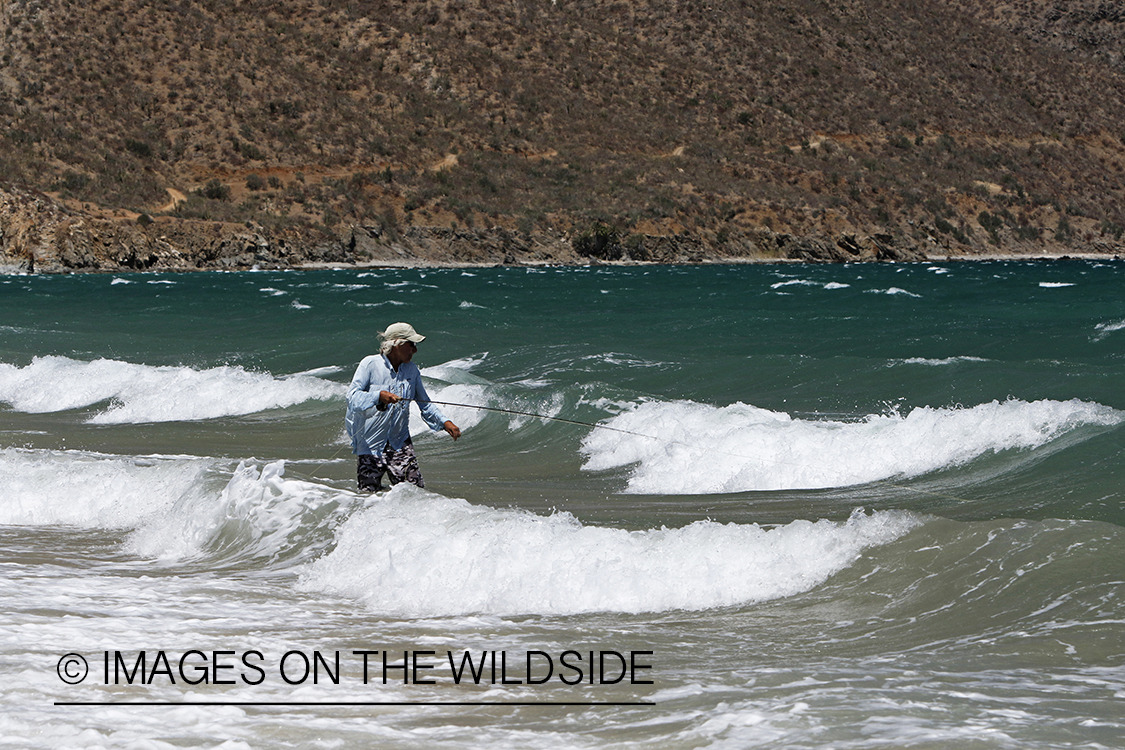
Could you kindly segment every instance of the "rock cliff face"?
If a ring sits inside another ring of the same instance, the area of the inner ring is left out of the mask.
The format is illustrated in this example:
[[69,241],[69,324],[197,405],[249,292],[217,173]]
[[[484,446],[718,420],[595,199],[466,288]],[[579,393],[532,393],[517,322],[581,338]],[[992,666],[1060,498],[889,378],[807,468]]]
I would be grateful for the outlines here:
[[276,236],[257,229],[235,224],[164,218],[143,222],[101,218],[74,212],[43,193],[8,185],[0,188],[0,271],[32,273],[60,273],[81,271],[192,270],[263,267],[285,267],[315,262],[345,263],[355,260],[347,245],[330,237],[284,233]]
[[[306,230],[271,231],[261,226],[160,217],[150,221],[97,217],[74,211],[43,193],[8,185],[0,187],[0,273],[42,273],[209,270],[363,265],[396,267],[482,265],[524,265],[610,263],[682,263],[774,261],[827,262],[917,261],[949,257],[948,251],[932,239],[927,246],[892,234],[863,235],[845,232],[831,237],[804,237],[762,228],[698,237],[683,235],[613,234],[596,243],[582,243],[580,234],[528,233],[497,227],[486,229],[457,229],[442,227],[411,227],[399,232],[376,225],[353,225],[337,236]],[[1085,253],[1110,256],[1121,251],[1116,245],[1094,242],[1082,247]]]
[[845,234],[832,240],[802,238],[765,229],[717,238],[634,234],[622,240],[615,235],[611,240],[578,253],[573,237],[552,233],[532,234],[496,227],[478,230],[437,227],[411,227],[400,233],[377,226],[354,226],[340,237],[293,231],[272,233],[260,227],[162,217],[147,222],[101,218],[74,212],[45,194],[13,186],[0,187],[0,271],[22,273],[153,271],[266,268],[354,264],[396,266],[563,264],[615,262],[693,263],[709,261],[784,260],[834,262],[926,259],[926,254],[885,234],[868,238]]
[[52,269],[58,265],[59,242],[75,223],[81,225],[81,220],[69,215],[61,205],[40,193],[9,186],[0,191],[0,266],[7,271],[33,272]]
[[9,185],[0,187],[0,272],[43,273],[138,271],[184,271],[218,269],[276,268],[325,264],[359,264],[405,266],[588,262],[576,255],[566,237],[511,232],[498,227],[490,230],[459,230],[437,227],[413,227],[400,234],[377,226],[353,226],[340,237],[299,230],[272,232],[261,227],[161,217],[145,222],[99,218],[75,212],[43,193]]

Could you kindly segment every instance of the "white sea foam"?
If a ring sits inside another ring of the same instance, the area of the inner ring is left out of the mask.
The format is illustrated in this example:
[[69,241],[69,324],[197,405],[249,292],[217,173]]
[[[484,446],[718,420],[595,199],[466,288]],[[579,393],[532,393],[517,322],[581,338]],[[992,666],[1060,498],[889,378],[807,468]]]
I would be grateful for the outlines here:
[[474,505],[400,484],[384,497],[354,515],[338,529],[336,549],[303,569],[300,588],[356,598],[378,614],[418,617],[444,616],[486,612],[490,614],[567,614],[599,611],[644,612],[721,607],[793,595],[812,588],[853,562],[866,547],[890,542],[922,522],[918,517],[903,512],[855,513],[846,523],[798,521],[776,528],[698,521],[682,528],[640,531],[584,526],[565,511],[546,516]]
[[235,469],[224,487],[216,492],[197,485],[195,492],[184,493],[157,514],[138,519],[129,541],[130,550],[145,557],[175,559],[206,555],[216,558],[237,559],[257,557],[273,562],[281,558],[309,558],[321,552],[331,530],[339,521],[334,515],[363,500],[352,493],[316,483],[285,477],[285,461],[276,461],[260,467],[253,461],[242,461]]
[[299,564],[301,588],[356,598],[378,613],[417,617],[471,614],[564,614],[598,611],[639,612],[728,606],[792,595],[810,589],[853,562],[866,547],[891,542],[922,522],[917,516],[903,512],[854,513],[846,523],[798,521],[776,528],[698,521],[682,528],[638,531],[583,525],[567,512],[548,516],[472,504],[401,484],[382,497],[358,495],[314,482],[286,478],[284,461],[262,465],[246,460],[231,472],[217,459],[182,457],[134,457],[9,449],[0,451],[0,523],[131,530],[126,549],[144,557],[168,561],[203,557],[213,565],[255,559],[259,568],[276,570]]
[[294,405],[310,400],[325,400],[342,396],[346,387],[306,375],[277,378],[268,373],[248,371],[240,367],[225,366],[201,370],[180,366],[151,366],[104,359],[87,362],[56,356],[36,357],[29,366],[21,367],[0,363],[0,399],[18,411],[33,413],[54,412],[82,408],[109,401],[109,407],[89,418],[90,423],[107,424],[196,420],[246,414]]
[[888,366],[892,366],[902,364],[916,364],[930,366],[945,366],[965,362],[986,362],[991,361],[985,358],[970,356],[956,356],[939,359],[923,358],[910,358],[898,360],[892,360]]
[[799,286],[823,286],[818,282],[809,280],[795,279],[783,281],[771,284],[771,289],[776,289],[788,286],[798,285]]
[[[462,430],[475,426],[483,420],[485,412],[472,406],[487,406],[489,401],[486,389],[483,385],[458,384],[440,388],[428,388],[428,393],[434,402],[447,402],[436,404],[442,413]],[[431,431],[430,427],[423,421],[419,407],[416,402],[410,402],[411,416],[409,424],[411,435],[417,436]]]
[[776,290],[789,286],[802,286],[819,287],[828,290],[835,290],[849,288],[850,284],[838,282],[823,282],[801,279],[791,279],[771,284],[771,288]]
[[[451,360],[434,366],[421,368],[422,375],[431,382],[427,384],[427,391],[433,401],[442,403],[437,404],[445,416],[464,430],[475,426],[482,422],[488,409],[476,407],[489,407],[533,412],[555,417],[563,407],[561,394],[556,396],[546,408],[540,399],[533,405],[500,397],[493,390],[490,383],[472,374],[472,370],[483,362],[489,356],[487,351],[477,355]],[[410,431],[413,436],[427,433],[431,430],[422,420],[420,410],[416,403],[411,403]],[[511,419],[510,429],[516,429],[528,419],[515,414]]]
[[1096,333],[1093,339],[1095,341],[1099,341],[1110,333],[1125,329],[1125,320],[1110,322],[1098,324],[1095,328]]
[[342,371],[341,367],[333,365],[314,368],[282,377],[282,379],[286,379],[304,376],[320,376],[334,374]]
[[331,530],[341,519],[332,520],[332,513],[363,501],[356,494],[321,484],[286,477],[284,460],[259,466],[255,461],[242,461],[232,472],[229,462],[217,458],[178,456],[118,456],[75,451],[0,449],[0,525],[63,526],[131,531],[127,545],[131,552],[154,559],[179,559],[203,555],[219,558],[263,557],[271,561],[283,556],[296,559],[317,555],[330,540]]
[[1078,400],[1029,402],[1014,400],[981,404],[971,408],[915,408],[907,414],[871,415],[860,422],[810,421],[740,403],[721,408],[690,402],[648,402],[603,423],[612,429],[594,429],[583,442],[587,470],[602,470],[632,465],[627,491],[640,494],[698,494],[762,490],[841,487],[901,476],[913,476],[966,463],[982,455],[1006,450],[1036,448],[1084,424],[1111,425],[1125,421],[1125,414],[1110,407]]
[[215,463],[214,459],[183,457],[145,457],[111,456],[86,452],[0,449],[0,525],[65,525],[88,528],[130,529],[170,507],[175,501],[199,487],[202,477]]
[[357,302],[353,300],[346,300],[345,304],[359,307],[370,308],[379,307],[387,305],[396,306],[403,306],[407,303],[397,300],[386,300],[378,302],[364,303]]
[[916,298],[921,298],[922,295],[913,293],[901,288],[895,287],[891,287],[887,289],[871,289],[865,290],[865,293],[872,293],[883,294],[892,296],[899,295],[904,295]]
[[487,351],[480,354],[448,361],[438,365],[422,368],[421,372],[424,376],[454,382],[463,374],[470,371],[483,362],[488,355]]

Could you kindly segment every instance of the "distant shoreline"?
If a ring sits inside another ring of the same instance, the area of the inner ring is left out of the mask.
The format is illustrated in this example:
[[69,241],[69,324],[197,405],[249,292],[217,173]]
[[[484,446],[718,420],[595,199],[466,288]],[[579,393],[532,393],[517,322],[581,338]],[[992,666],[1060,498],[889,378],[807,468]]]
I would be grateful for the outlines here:
[[913,260],[896,260],[884,261],[860,260],[838,263],[789,258],[717,258],[688,263],[679,263],[627,260],[608,261],[600,260],[585,263],[569,262],[542,262],[532,261],[509,264],[490,262],[420,262],[377,260],[352,263],[334,263],[312,262],[293,266],[291,270],[339,270],[368,268],[411,269],[526,267],[530,268],[601,267],[715,266],[728,265],[804,265],[887,264],[1027,261],[1092,260],[1119,261],[1125,260],[1121,254],[1085,253],[1013,254],[1009,252],[978,255],[954,255]]
[[921,259],[876,261],[872,260],[857,260],[837,263],[789,258],[717,258],[683,263],[625,260],[608,261],[596,260],[590,262],[528,261],[513,263],[418,260],[375,260],[354,262],[308,262],[282,266],[231,268],[170,267],[139,269],[124,268],[106,269],[66,269],[61,271],[29,272],[14,266],[0,266],[0,276],[62,276],[76,274],[170,274],[219,272],[224,273],[248,273],[278,271],[356,270],[385,269],[389,270],[428,269],[551,268],[614,267],[732,266],[751,265],[811,265],[955,263],[998,262],[1050,262],[1067,260],[1120,262],[1125,259],[1121,254],[1086,253],[1045,253],[1028,254],[994,253],[968,256],[964,255],[937,256]]
[[999,233],[997,243],[977,242],[966,248],[947,238],[906,233],[867,233],[841,228],[827,235],[753,227],[718,234],[707,231],[666,233],[625,232],[605,224],[528,232],[503,226],[467,227],[416,224],[407,227],[353,224],[328,232],[324,227],[266,227],[254,224],[157,217],[146,222],[99,218],[72,210],[45,194],[31,190],[0,187],[0,273],[56,274],[100,272],[350,268],[451,268],[581,266],[720,265],[818,263],[1012,261],[1078,259],[1121,259],[1125,246],[1115,235],[1087,234],[1068,243],[1051,237],[1028,242],[1007,231]]

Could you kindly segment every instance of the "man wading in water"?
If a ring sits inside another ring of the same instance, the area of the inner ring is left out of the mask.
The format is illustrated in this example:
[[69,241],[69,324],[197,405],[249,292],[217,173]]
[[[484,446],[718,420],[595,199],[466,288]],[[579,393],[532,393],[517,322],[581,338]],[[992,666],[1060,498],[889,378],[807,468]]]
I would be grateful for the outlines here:
[[353,453],[357,455],[357,478],[360,491],[374,492],[383,489],[381,479],[386,472],[392,485],[405,481],[422,488],[424,484],[409,432],[410,401],[417,401],[424,421],[435,431],[445,430],[454,440],[460,437],[460,429],[445,417],[430,400],[421,379],[419,369],[411,360],[424,336],[418,334],[411,325],[402,322],[393,324],[380,334],[382,353],[364,358],[356,370],[347,393],[348,408],[345,419],[347,432],[352,441]]

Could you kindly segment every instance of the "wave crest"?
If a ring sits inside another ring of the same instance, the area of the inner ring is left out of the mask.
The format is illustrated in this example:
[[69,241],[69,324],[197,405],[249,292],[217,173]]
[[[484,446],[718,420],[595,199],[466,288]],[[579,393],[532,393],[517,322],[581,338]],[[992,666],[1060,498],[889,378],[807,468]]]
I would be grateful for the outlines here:
[[917,516],[902,512],[854,513],[847,522],[797,521],[777,528],[698,521],[682,528],[636,531],[583,525],[565,511],[544,517],[523,511],[488,508],[400,484],[380,501],[353,515],[338,531],[336,549],[303,569],[300,588],[356,598],[378,613],[411,617],[451,616],[485,612],[492,614],[569,614],[600,611],[637,612],[723,607],[793,595],[812,588],[856,560],[863,549],[892,541],[922,522]]
[[200,370],[184,366],[151,366],[107,359],[86,362],[59,356],[36,357],[26,368],[0,363],[0,401],[10,404],[15,410],[30,413],[58,412],[88,407],[108,401],[110,407],[91,416],[88,421],[95,424],[143,423],[198,420],[249,414],[269,409],[289,407],[310,400],[326,400],[342,396],[346,388],[307,374],[280,378],[264,372],[249,371],[237,366],[224,366]]
[[613,429],[592,431],[582,442],[586,470],[602,470],[633,465],[626,491],[638,494],[699,494],[763,490],[808,489],[850,486],[902,476],[915,476],[966,463],[985,454],[1014,449],[1034,449],[1082,425],[1114,425],[1123,422],[1125,415],[1109,407],[1077,400],[1065,401],[995,401],[968,408],[915,408],[907,414],[871,415],[858,422],[803,420],[740,403],[721,408],[690,402],[648,402],[601,424]]

